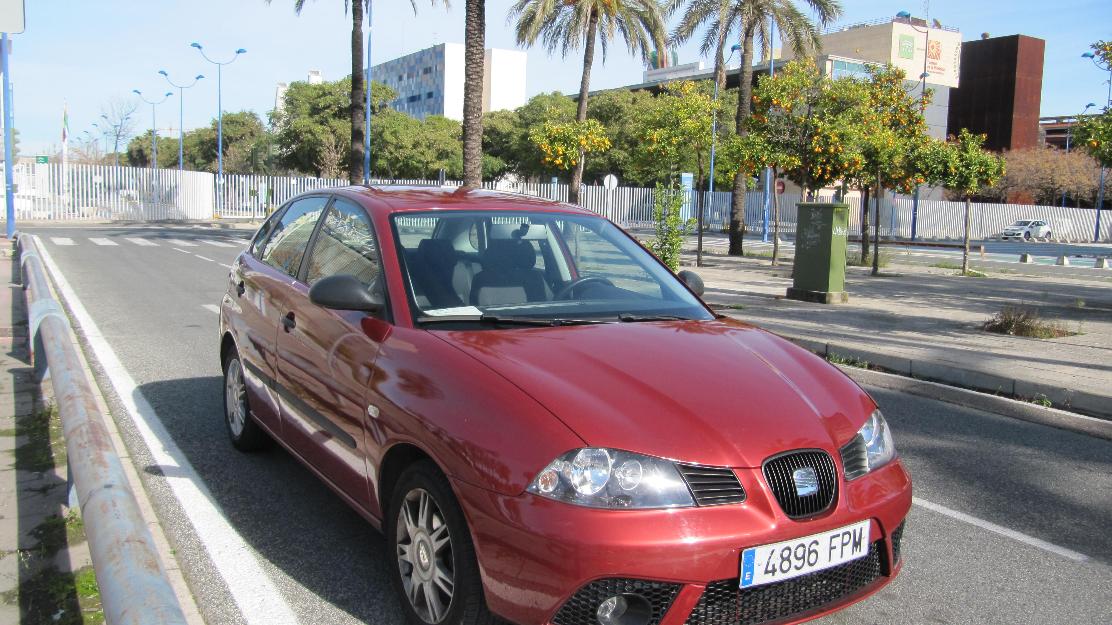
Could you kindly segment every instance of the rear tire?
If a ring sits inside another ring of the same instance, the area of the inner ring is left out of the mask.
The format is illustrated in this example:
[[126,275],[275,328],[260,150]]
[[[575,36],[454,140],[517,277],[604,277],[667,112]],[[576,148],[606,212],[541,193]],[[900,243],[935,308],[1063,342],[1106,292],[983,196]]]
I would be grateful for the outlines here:
[[446,478],[433,462],[425,460],[409,466],[399,478],[390,497],[385,520],[385,534],[387,546],[387,561],[392,584],[410,625],[491,625],[496,621],[486,606],[477,560],[466,520]]
[[272,442],[267,433],[254,421],[249,407],[242,364],[237,353],[233,351],[224,364],[224,421],[228,435],[234,447],[243,452],[257,451],[269,447]]

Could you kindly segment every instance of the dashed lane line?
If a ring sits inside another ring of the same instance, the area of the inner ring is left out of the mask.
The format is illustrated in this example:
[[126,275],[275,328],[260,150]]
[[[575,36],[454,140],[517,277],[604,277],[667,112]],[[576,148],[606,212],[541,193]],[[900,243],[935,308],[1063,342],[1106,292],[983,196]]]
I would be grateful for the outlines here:
[[206,239],[200,239],[201,242],[212,246],[219,247],[238,247],[234,244],[221,241]]
[[175,249],[177,251],[187,254],[193,254],[190,251],[179,248],[172,248]]
[[210,262],[216,262],[216,261],[210,258],[208,258],[199,254],[194,254],[194,256],[200,259]]
[[298,621],[285,599],[259,562],[258,558],[232,525],[173,438],[166,430],[157,414],[121,362],[44,247],[40,252],[44,263],[53,277],[58,290],[80,328],[148,449],[155,465],[171,469],[163,472],[163,476],[223,580],[248,625],[296,625]]
[[201,307],[215,314],[219,314],[220,310],[218,306],[213,304],[202,304]]
[[158,246],[157,243],[148,239],[136,237],[125,237],[125,240],[137,245],[142,246]]
[[197,243],[187,240],[172,238],[165,238],[164,241],[173,245],[180,247],[196,247]]

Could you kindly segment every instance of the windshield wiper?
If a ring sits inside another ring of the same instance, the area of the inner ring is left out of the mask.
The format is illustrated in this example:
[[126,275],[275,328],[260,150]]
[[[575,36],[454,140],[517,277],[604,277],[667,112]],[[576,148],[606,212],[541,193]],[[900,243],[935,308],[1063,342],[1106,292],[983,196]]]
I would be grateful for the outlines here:
[[536,326],[545,327],[598,324],[607,322],[606,320],[592,319],[573,319],[555,318],[551,319],[511,316],[503,316],[483,314],[478,316],[472,315],[422,316],[417,318],[417,322],[421,324],[444,323],[482,323],[496,325]]
[[620,322],[644,322],[655,321],[678,320],[692,320],[688,317],[673,315],[664,315],[650,314],[642,315],[630,313],[620,313],[617,317]]

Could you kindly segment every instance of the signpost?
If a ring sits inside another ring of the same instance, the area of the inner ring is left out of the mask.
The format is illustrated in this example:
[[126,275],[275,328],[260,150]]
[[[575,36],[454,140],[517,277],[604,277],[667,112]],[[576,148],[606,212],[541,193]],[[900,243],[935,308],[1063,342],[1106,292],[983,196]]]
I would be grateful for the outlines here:
[[35,164],[49,164],[49,156],[45,155],[36,155],[35,160]]

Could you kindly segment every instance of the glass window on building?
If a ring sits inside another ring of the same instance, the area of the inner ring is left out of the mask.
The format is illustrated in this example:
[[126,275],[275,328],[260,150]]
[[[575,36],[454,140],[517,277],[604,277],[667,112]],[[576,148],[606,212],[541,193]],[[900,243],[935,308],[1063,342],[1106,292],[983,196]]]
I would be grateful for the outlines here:
[[431,91],[426,93],[426,99],[433,99],[434,95],[434,92]]
[[866,64],[840,60],[833,60],[832,63],[831,77],[835,79],[847,77],[851,78],[868,79],[868,74]]
[[427,75],[431,73],[432,69],[431,67],[427,67],[423,68],[422,73],[423,75]]

